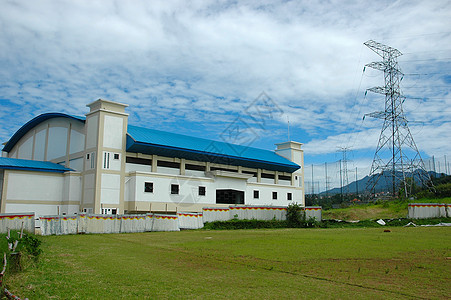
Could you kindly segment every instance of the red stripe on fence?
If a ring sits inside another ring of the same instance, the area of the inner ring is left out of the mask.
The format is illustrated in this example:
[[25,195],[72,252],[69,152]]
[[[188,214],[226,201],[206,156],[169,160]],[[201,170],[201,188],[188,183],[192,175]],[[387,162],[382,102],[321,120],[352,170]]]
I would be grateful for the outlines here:
[[282,210],[280,211],[286,210],[286,208],[270,207],[230,207],[230,209],[239,209],[237,210],[241,209],[244,210],[248,209],[253,210],[257,209],[270,210]]
[[409,204],[409,206],[414,207],[444,207],[447,205],[443,204]]
[[178,213],[179,216],[194,217],[198,217],[198,215],[196,214],[190,214],[182,213]]
[[34,215],[22,214],[17,214],[19,215],[14,215],[0,216],[0,219],[5,219],[5,218],[9,219],[13,219],[17,218],[21,219],[25,218],[29,218],[29,219],[34,217]]

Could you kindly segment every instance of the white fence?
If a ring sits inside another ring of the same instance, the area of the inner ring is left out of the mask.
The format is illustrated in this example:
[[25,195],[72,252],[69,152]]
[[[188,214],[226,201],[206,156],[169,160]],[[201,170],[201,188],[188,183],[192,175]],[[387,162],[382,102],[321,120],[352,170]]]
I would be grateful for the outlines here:
[[203,217],[203,223],[217,221],[225,221],[230,220],[230,216],[229,209],[228,207],[223,208],[205,207],[207,208],[203,208],[203,213],[202,211]]
[[322,221],[322,210],[321,206],[307,206],[309,207],[305,207],[305,219],[314,218],[316,222],[317,220],[318,222]]
[[229,209],[230,214],[229,219],[233,219],[235,218],[240,220],[245,219],[252,220],[250,219],[263,220],[286,220],[287,207],[267,206],[230,206]]
[[413,219],[434,218],[447,217],[451,217],[451,204],[435,203],[409,203],[408,208],[408,214],[409,218]]
[[[221,221],[225,221],[233,219],[280,220],[286,220],[287,207],[275,206],[231,206],[227,207],[209,207],[203,208],[203,213],[179,212],[175,215],[155,214],[117,215],[79,214],[69,215],[65,215],[43,216],[37,219],[40,224],[40,233],[43,235],[62,235],[84,233],[123,233],[157,231],[178,231],[181,229],[198,229],[203,227],[205,222]],[[34,213],[22,213],[20,214],[0,214],[0,232],[5,232],[9,229],[15,229],[20,230],[22,226],[26,231],[35,232],[35,217]],[[317,221],[321,221],[321,207],[305,207],[304,210],[306,218],[314,217]],[[409,214],[411,209],[409,204]],[[424,217],[425,213],[420,217]]]
[[203,228],[203,214],[201,213],[181,212],[178,212],[177,215],[180,229],[196,229]]
[[34,233],[35,227],[35,213],[5,213],[0,215],[0,233],[7,233],[8,229],[19,230],[23,227],[24,230],[29,232]]
[[152,226],[150,231],[180,231],[179,223],[178,221],[178,217],[175,215],[171,215],[155,214],[152,221]]
[[[286,220],[287,207],[278,206],[230,206],[227,208],[203,208],[203,222],[224,221],[235,219],[244,220],[242,219],[273,220]],[[305,218],[315,218],[317,222],[322,220],[322,210],[320,206],[304,207]]]
[[77,215],[68,215],[46,216],[40,217],[42,235],[59,235],[83,233],[128,233],[135,232],[158,231],[179,231],[180,229],[177,216],[173,215],[148,214],[138,215],[105,215],[83,214]]

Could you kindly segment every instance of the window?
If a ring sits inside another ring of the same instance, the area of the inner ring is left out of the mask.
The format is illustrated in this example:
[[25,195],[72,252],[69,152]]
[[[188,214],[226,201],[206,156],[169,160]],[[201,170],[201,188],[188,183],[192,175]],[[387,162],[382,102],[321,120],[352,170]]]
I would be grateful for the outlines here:
[[259,191],[258,190],[254,190],[253,193],[254,200],[255,199],[259,199]]
[[179,194],[179,185],[177,184],[171,184],[171,194]]
[[112,215],[116,215],[117,213],[117,208],[102,208],[102,214]]
[[118,153],[115,153],[114,156],[114,160],[119,160],[119,156],[120,157]]
[[185,164],[185,169],[188,170],[205,171],[206,169],[206,167],[205,166],[189,164],[187,164],[189,163]]
[[153,182],[145,182],[145,185],[144,192],[149,193],[153,193]]
[[252,177],[257,177],[257,173],[255,172],[243,170],[242,173],[246,174],[250,174],[254,176]]
[[292,193],[287,193],[287,200],[290,200],[288,201],[292,200]]
[[95,168],[95,156],[96,158],[95,152],[92,152],[91,155],[91,161],[90,159],[91,165],[91,169]]
[[226,190],[216,190],[216,203],[219,204],[244,204],[244,191],[240,191],[228,189]]
[[275,177],[275,175],[273,174],[264,173],[262,172],[261,174],[261,178],[274,179]]
[[105,169],[109,169],[110,167],[110,153],[108,152],[104,152],[104,159],[103,168]]
[[278,178],[280,180],[290,181],[291,180],[291,176],[281,175],[279,175]]
[[89,165],[88,168],[88,169],[92,169],[95,168],[95,152],[90,152],[92,153],[87,153],[86,156],[86,160],[87,160]]
[[206,194],[206,187],[202,186],[199,186],[198,191],[199,196],[205,196]]
[[217,170],[221,171],[236,172],[238,171],[232,168],[222,167],[211,167],[210,170],[213,171]]
[[145,165],[152,165],[152,161],[151,159],[147,159],[131,157],[126,157],[126,163],[138,164]]
[[158,160],[157,162],[157,166],[161,167],[176,168],[176,169],[180,168],[180,163],[174,162],[162,161]]
[[272,192],[272,198],[273,200],[277,200],[277,192]]

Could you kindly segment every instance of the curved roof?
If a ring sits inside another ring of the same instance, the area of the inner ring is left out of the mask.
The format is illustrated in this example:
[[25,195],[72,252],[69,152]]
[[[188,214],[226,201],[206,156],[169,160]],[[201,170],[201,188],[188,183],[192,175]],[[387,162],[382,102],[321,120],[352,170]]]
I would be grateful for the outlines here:
[[22,126],[11,138],[6,144],[2,150],[3,151],[10,152],[17,142],[30,130],[39,124],[46,120],[54,118],[60,118],[60,117],[73,119],[81,122],[85,122],[85,117],[74,116],[62,113],[44,113],[34,118]]
[[239,165],[254,168],[259,168],[276,171],[293,172],[300,168],[300,166],[279,155],[272,151],[211,140],[178,134],[140,127],[129,125],[127,131],[127,151],[131,152],[149,154],[155,154],[164,156],[184,158],[192,160],[205,161],[216,163],[231,165]]
[[[281,156],[272,151],[217,141],[194,137],[173,133],[151,129],[136,126],[128,125],[127,132],[127,142],[126,151],[136,153],[153,154],[170,157],[176,157],[200,161],[204,161],[221,164],[233,165],[294,173],[300,166]],[[83,122],[85,122],[85,117],[75,116],[62,113],[45,113],[34,118],[22,126],[11,138],[4,147],[3,151],[10,152],[17,142],[30,130],[42,122],[54,118],[67,118]]]

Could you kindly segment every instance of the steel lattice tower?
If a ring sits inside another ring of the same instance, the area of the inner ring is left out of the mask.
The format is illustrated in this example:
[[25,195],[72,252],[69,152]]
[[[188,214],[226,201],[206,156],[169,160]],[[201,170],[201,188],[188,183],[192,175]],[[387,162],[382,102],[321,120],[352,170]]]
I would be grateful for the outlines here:
[[370,63],[365,66],[384,72],[385,86],[369,88],[368,91],[385,95],[385,110],[380,112],[375,112],[364,115],[376,118],[383,119],[384,121],[374,158],[370,172],[370,180],[367,186],[372,192],[375,188],[377,183],[382,176],[387,177],[389,172],[391,188],[393,197],[396,197],[400,187],[404,189],[406,198],[410,193],[416,176],[424,185],[430,182],[430,176],[425,167],[410,131],[408,127],[408,122],[403,111],[403,103],[405,99],[400,90],[400,83],[404,75],[398,67],[397,58],[403,53],[393,48],[370,40],[364,43],[370,49],[383,58],[383,61]]
[[342,157],[343,157],[341,161],[342,165],[341,171],[343,176],[342,175],[342,179],[341,186],[346,188],[345,189],[344,192],[346,195],[349,194],[349,185],[348,168],[348,164],[347,153],[350,148],[346,147],[340,147],[338,151],[342,152]]

